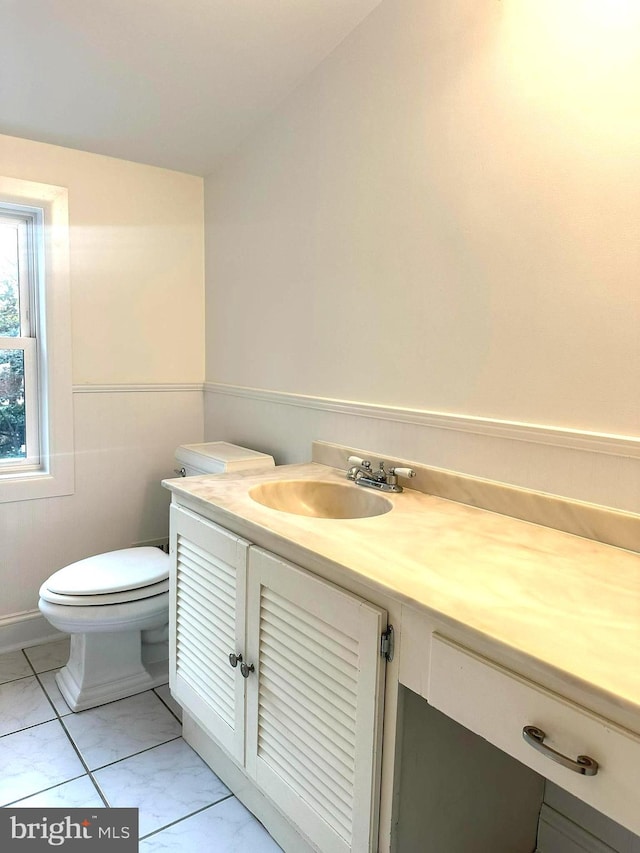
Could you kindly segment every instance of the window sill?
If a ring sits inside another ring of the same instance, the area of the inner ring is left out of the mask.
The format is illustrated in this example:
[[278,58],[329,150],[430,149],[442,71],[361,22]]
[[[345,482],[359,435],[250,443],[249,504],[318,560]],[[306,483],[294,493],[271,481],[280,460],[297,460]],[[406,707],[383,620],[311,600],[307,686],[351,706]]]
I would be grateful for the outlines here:
[[75,485],[73,457],[70,453],[67,457],[57,459],[51,470],[47,471],[37,470],[0,474],[0,504],[5,503],[54,497],[74,494]]

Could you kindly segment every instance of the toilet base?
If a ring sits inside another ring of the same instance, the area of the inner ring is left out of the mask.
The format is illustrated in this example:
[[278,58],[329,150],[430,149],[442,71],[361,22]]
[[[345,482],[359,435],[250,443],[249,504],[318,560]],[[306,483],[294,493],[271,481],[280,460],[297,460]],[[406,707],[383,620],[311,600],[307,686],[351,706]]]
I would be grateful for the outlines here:
[[168,651],[166,642],[158,642],[147,645],[142,642],[141,631],[119,631],[114,633],[105,632],[72,634],[69,661],[56,675],[56,682],[65,700],[72,711],[81,711],[151,689],[168,681]]

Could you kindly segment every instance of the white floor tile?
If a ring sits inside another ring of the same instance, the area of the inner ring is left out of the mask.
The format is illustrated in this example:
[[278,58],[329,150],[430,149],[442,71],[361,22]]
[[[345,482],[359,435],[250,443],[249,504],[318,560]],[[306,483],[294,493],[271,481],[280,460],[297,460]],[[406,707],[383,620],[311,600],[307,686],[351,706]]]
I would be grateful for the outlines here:
[[275,853],[281,849],[269,835],[264,828],[236,798],[232,797],[193,816],[177,823],[139,843],[141,853],[225,853]]
[[158,697],[151,691],[143,693],[96,708],[64,717],[65,725],[88,766],[91,770],[130,756],[143,750],[171,740],[180,735],[181,727],[179,723]]
[[173,697],[170,690],[169,685],[163,685],[154,689],[155,691],[162,700],[173,712],[179,719],[182,719],[182,708],[179,704]]
[[55,681],[55,677],[58,669],[40,673],[38,677],[43,688],[47,694],[55,709],[60,716],[64,716],[73,713],[64,699]]
[[86,772],[68,739],[59,721],[55,720],[0,738],[0,806],[31,795],[50,787],[82,775]]
[[23,677],[32,675],[32,670],[22,650],[18,650],[0,655],[0,683],[11,681]]
[[95,777],[111,807],[139,807],[139,821],[140,837],[145,835],[213,803],[217,802],[230,794],[229,790],[190,747],[180,738],[96,771]]
[[57,669],[67,663],[69,656],[70,641],[68,637],[61,640],[46,644],[27,648],[24,651],[35,670],[38,673],[53,669]]
[[8,734],[44,722],[54,719],[56,715],[48,700],[44,691],[35,677],[31,676],[0,685],[0,736]]
[[88,775],[57,786],[12,804],[12,807],[49,808],[59,807],[66,808],[104,807],[104,803]]

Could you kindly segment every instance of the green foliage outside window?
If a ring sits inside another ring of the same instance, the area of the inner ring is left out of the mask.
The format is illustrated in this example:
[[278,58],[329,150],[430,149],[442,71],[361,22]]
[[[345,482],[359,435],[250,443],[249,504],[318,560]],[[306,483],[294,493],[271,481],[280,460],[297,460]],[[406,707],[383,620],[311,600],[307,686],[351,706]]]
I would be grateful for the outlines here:
[[[0,459],[15,458],[25,458],[25,411],[24,388],[24,357],[21,349],[0,349]],[[20,319],[17,276],[17,258],[12,258],[10,254],[4,253],[0,260],[0,336],[20,336]]]

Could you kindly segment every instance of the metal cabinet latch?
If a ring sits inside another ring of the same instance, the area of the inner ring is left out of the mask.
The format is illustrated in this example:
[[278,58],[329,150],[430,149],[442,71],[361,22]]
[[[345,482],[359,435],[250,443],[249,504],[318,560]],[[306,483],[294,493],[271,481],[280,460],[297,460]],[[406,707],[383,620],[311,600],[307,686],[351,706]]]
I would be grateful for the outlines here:
[[392,625],[389,625],[385,631],[381,633],[380,651],[380,655],[385,658],[388,662],[392,661],[394,656],[394,629]]
[[242,654],[230,653],[228,657],[231,667],[235,668],[240,664],[240,671],[244,679],[248,678],[249,674],[255,671],[254,663],[249,665],[244,662]]

